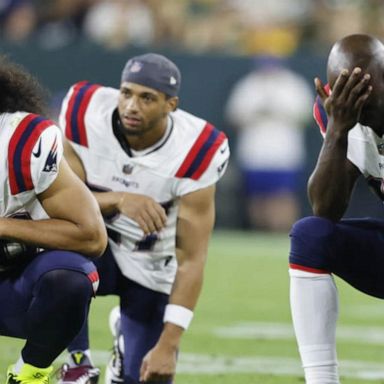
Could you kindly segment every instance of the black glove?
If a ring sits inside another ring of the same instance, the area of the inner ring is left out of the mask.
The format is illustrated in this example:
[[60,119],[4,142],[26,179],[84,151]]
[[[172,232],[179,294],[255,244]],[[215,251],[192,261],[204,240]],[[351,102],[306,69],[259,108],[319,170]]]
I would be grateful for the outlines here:
[[0,239],[0,271],[7,270],[13,267],[20,266],[30,260],[35,256],[37,252],[37,248],[26,244],[17,242],[12,240],[8,240]]

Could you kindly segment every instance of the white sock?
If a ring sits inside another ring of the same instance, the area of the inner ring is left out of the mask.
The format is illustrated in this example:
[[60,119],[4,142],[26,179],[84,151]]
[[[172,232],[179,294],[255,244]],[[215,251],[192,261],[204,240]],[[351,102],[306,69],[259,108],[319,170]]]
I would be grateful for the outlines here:
[[294,269],[290,269],[290,299],[292,316],[294,328],[307,384],[339,384],[337,365],[336,342],[336,325],[338,314],[338,296],[336,287],[333,278],[330,274],[317,274]]

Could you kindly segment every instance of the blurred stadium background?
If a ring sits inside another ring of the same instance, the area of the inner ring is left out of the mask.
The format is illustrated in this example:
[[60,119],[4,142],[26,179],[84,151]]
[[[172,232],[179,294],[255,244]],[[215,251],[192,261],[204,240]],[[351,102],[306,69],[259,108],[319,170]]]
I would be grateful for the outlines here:
[[[32,71],[50,91],[51,117],[56,118],[63,93],[74,82],[83,79],[111,86],[118,86],[122,67],[130,56],[149,51],[164,53],[178,64],[183,74],[181,97],[181,107],[210,121],[229,135],[232,149],[236,143],[236,133],[225,120],[224,109],[232,85],[255,66],[255,57],[269,55],[283,57],[291,69],[303,75],[311,86],[314,75],[325,79],[325,58],[332,43],[343,35],[356,32],[372,33],[379,37],[384,37],[384,2],[380,0],[271,0],[267,2],[258,0],[28,0],[0,0],[0,50]],[[248,229],[243,201],[237,165],[233,158],[225,179],[219,185],[217,227]],[[305,129],[307,159],[299,193],[301,213],[305,215],[310,213],[306,197],[305,184],[308,174],[313,168],[320,144],[319,132],[312,122]],[[377,204],[364,188],[358,188],[355,195],[357,203],[352,205],[348,214],[377,215]]]
[[[0,0],[0,52],[29,69],[50,92],[49,100],[51,117],[56,119],[63,94],[72,83],[82,79],[115,87],[119,85],[121,69],[130,56],[150,51],[167,54],[182,70],[181,107],[210,121],[226,132],[234,148],[237,138],[224,116],[224,107],[232,86],[254,66],[255,58],[265,55],[282,56],[292,69],[304,76],[311,86],[313,77],[318,76],[325,80],[325,61],[329,48],[334,41],[349,33],[364,32],[384,38],[384,0],[74,0]],[[247,226],[237,163],[233,157],[228,172],[218,186],[216,231],[212,243],[204,292],[192,327],[183,342],[178,383],[302,383],[298,356],[293,338],[288,307],[288,283],[286,258],[288,250],[288,235],[254,232]],[[384,351],[383,304],[345,287],[340,283],[342,307],[339,349],[347,383],[361,383],[370,380],[384,383]],[[111,340],[107,327],[107,312],[116,302],[113,298],[99,299],[94,302],[92,317],[93,346],[97,351],[95,359],[102,367]],[[299,193],[301,215],[310,214],[305,188],[306,179],[314,166],[321,142],[317,128],[311,121],[305,129],[306,163]],[[381,216],[381,205],[363,186],[358,185],[347,215]],[[17,354],[18,341],[1,338],[0,346],[0,374]]]

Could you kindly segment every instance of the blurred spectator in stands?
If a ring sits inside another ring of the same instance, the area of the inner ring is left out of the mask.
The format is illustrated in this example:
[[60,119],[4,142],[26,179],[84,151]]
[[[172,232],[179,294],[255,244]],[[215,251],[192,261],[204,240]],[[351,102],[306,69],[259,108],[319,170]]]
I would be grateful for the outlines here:
[[188,51],[198,53],[210,52],[247,55],[268,54],[286,56],[293,54],[299,47],[311,48],[321,55],[334,41],[347,34],[360,32],[373,34],[384,40],[384,0],[378,0],[221,0],[11,0],[0,0],[0,31],[2,39],[19,43],[26,41],[32,36],[36,36],[43,47],[50,49],[63,47],[84,36],[109,48],[120,49],[131,45],[135,46]]
[[0,3],[0,24],[3,38],[11,42],[19,43],[24,41],[30,37],[35,29],[37,20],[34,6],[30,0],[2,0]]
[[227,4],[232,7],[237,14],[242,23],[243,29],[241,38],[238,42],[239,47],[241,47],[242,53],[254,55],[257,54],[265,54],[285,56],[293,54],[296,50],[301,41],[303,28],[310,19],[313,4],[313,0],[291,0],[287,1],[275,0],[226,0]]
[[289,229],[300,213],[297,195],[297,191],[300,185],[300,178],[305,156],[304,145],[304,134],[303,130],[310,116],[313,99],[312,90],[304,79],[284,65],[282,60],[272,56],[256,59],[257,66],[248,74],[236,83],[229,97],[226,109],[226,115],[230,125],[238,132],[236,154],[243,181],[243,189],[249,224],[252,228],[264,230],[279,231],[285,231]]
[[154,20],[152,11],[150,1],[146,0],[97,0],[90,9],[85,20],[84,29],[86,36],[108,48],[117,49],[127,46],[128,44],[136,46],[146,46],[151,45],[154,41]]
[[147,4],[150,8],[152,12],[154,33],[153,40],[153,45],[160,47],[170,47],[173,49],[177,49],[184,46],[184,36],[187,28],[186,23],[189,17],[189,6],[190,0],[179,1],[169,0],[164,0],[160,1],[156,0],[148,0]]
[[322,54],[328,52],[329,46],[342,37],[354,33],[367,33],[378,37],[384,40],[384,26],[383,22],[384,14],[384,1],[380,0],[318,0],[313,3],[313,11],[310,19],[312,24],[311,31],[306,35],[306,39],[307,46],[311,46],[316,52]]
[[34,0],[35,5],[38,18],[38,29],[37,34],[39,43],[45,48],[50,49],[57,49],[74,42],[82,35],[83,21],[90,5],[95,0]]
[[215,52],[240,53],[238,43],[240,39],[243,27],[242,19],[240,20],[236,11],[224,1],[220,0],[191,0],[186,9],[187,13],[184,24],[183,44],[186,49],[190,51],[199,53],[204,52]]
[[214,51],[232,51],[236,48],[237,38],[240,22],[222,0],[185,0],[181,1],[169,0],[98,0],[90,9],[86,18],[84,26],[85,34],[93,40],[109,48],[121,48],[129,45],[138,46],[156,46],[160,48],[185,49],[195,52]]

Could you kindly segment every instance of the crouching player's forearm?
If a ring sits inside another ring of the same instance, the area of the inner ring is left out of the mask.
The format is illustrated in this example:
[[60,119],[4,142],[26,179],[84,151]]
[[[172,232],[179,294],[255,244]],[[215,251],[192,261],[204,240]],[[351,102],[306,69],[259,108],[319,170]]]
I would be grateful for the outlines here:
[[164,327],[161,335],[155,347],[144,357],[140,374],[141,380],[160,379],[166,380],[174,376],[176,368],[176,359],[182,334],[188,327],[193,316],[193,311],[197,302],[202,286],[204,268],[207,254],[209,239],[213,228],[215,211],[214,206],[214,199],[215,187],[211,186],[186,195],[181,198],[180,202],[177,227],[176,253],[178,265],[176,277],[172,289],[169,301],[164,314]]
[[154,348],[145,356],[141,369],[141,380],[145,382],[156,378],[169,379],[175,375],[177,355],[179,349],[183,333],[188,329],[193,317],[193,311],[197,302],[202,287],[204,262],[186,262],[179,266],[169,303],[165,308],[164,319],[164,327],[159,339]]

